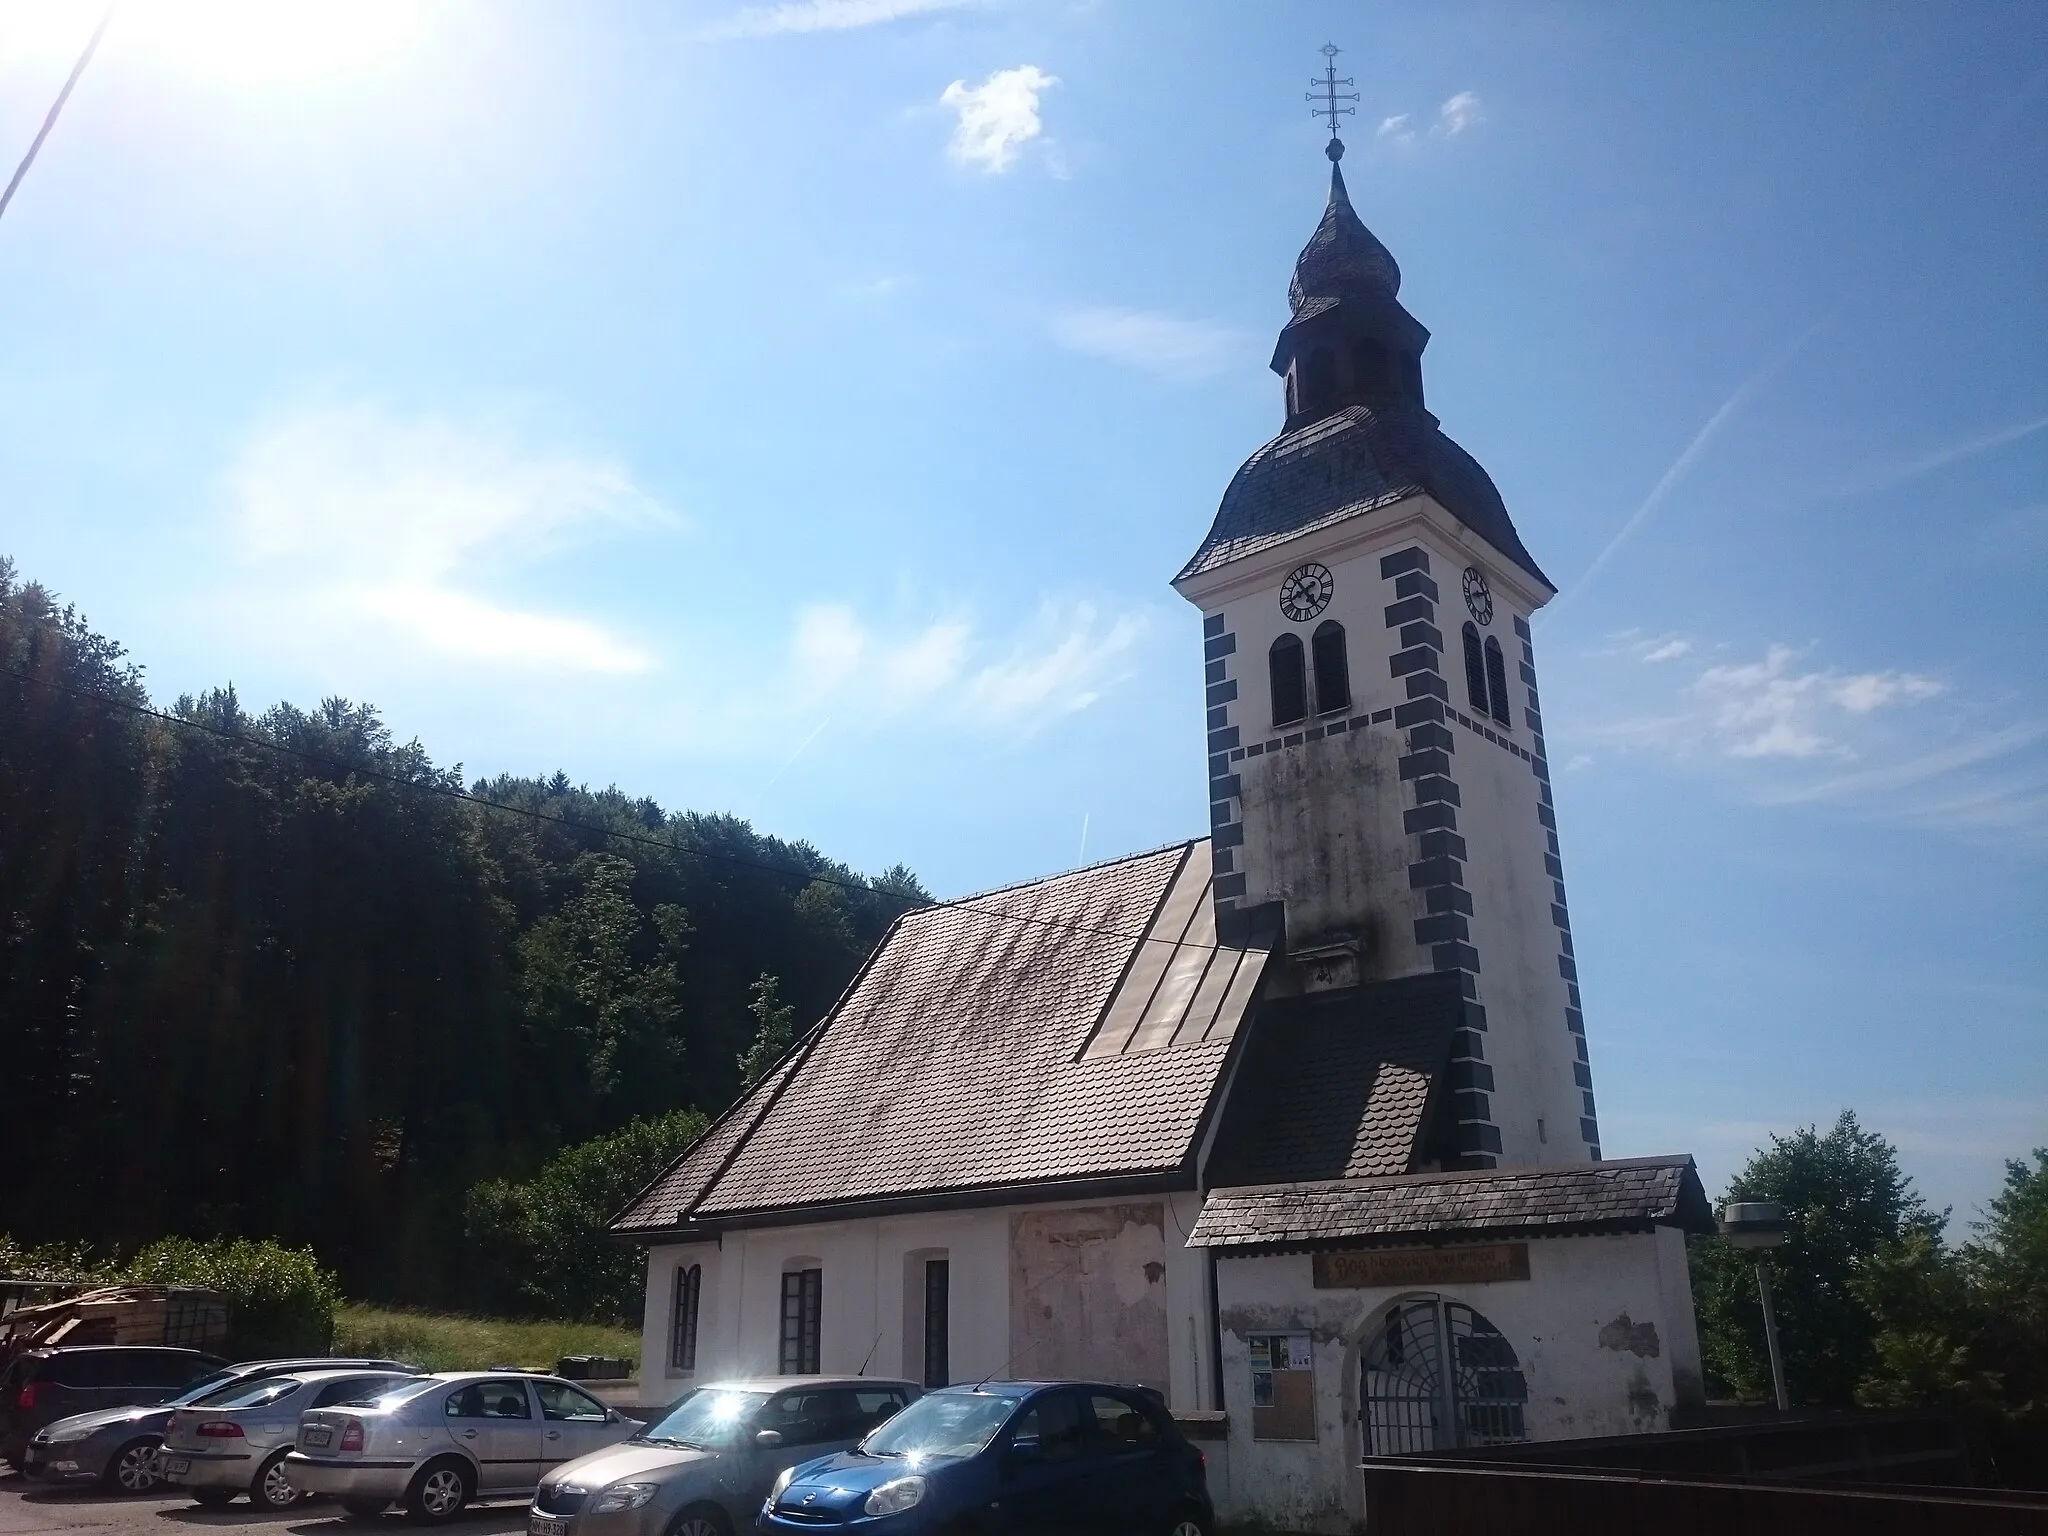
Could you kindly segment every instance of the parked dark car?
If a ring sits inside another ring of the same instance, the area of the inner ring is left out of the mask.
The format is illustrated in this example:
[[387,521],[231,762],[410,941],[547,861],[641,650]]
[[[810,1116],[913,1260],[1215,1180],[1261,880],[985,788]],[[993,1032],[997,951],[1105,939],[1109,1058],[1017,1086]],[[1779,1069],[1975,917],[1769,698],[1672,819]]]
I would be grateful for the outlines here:
[[161,1445],[172,1411],[235,1381],[302,1370],[359,1369],[412,1375],[416,1369],[401,1362],[381,1359],[308,1357],[237,1363],[209,1373],[175,1397],[158,1404],[101,1409],[52,1422],[32,1434],[18,1468],[27,1476],[57,1482],[99,1482],[111,1490],[138,1494],[156,1491],[162,1486]]
[[1207,1536],[1214,1526],[1203,1455],[1188,1443],[1154,1393],[1129,1385],[1105,1383],[992,1382],[932,1391],[869,1434],[854,1450],[801,1463],[777,1480],[756,1521],[761,1532],[813,1532],[821,1525],[907,1536],[964,1529],[1013,1536]]
[[155,1346],[104,1345],[36,1348],[14,1358],[0,1374],[0,1457],[21,1468],[31,1435],[54,1421],[98,1409],[165,1402],[228,1363],[218,1357],[191,1349]]

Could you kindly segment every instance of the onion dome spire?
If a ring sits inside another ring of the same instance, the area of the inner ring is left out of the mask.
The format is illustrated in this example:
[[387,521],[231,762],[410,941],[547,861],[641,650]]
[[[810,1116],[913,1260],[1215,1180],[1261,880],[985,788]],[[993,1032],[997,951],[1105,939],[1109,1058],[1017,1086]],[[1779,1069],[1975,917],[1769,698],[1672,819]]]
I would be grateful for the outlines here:
[[1375,291],[1389,298],[1399,295],[1400,271],[1390,252],[1368,229],[1352,207],[1341,171],[1342,141],[1334,135],[1325,151],[1332,163],[1330,198],[1318,227],[1297,260],[1289,291],[1290,306],[1298,314],[1310,298],[1341,298],[1350,292]]

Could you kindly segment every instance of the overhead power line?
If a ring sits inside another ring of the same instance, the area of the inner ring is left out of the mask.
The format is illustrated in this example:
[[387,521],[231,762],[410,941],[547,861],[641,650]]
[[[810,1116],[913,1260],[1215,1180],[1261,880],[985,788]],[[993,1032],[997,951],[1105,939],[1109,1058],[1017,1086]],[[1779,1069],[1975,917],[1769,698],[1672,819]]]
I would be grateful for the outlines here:
[[734,866],[806,884],[819,883],[869,897],[901,902],[906,911],[932,906],[1025,925],[1181,948],[1217,951],[1227,946],[1183,938],[1174,938],[975,906],[970,900],[940,903],[865,883],[794,870],[714,850],[689,846],[672,837],[663,838],[579,820],[481,796],[457,786],[420,781],[254,735],[241,733],[8,668],[0,668],[2,676],[81,700],[229,742],[293,758],[341,773],[382,782],[409,791],[448,799],[554,826],[663,850],[671,854]]
[[102,17],[58,94],[26,153],[4,191],[0,191],[0,216],[4,216],[6,210],[43,144],[48,137],[79,79],[94,55],[118,6],[110,5]]

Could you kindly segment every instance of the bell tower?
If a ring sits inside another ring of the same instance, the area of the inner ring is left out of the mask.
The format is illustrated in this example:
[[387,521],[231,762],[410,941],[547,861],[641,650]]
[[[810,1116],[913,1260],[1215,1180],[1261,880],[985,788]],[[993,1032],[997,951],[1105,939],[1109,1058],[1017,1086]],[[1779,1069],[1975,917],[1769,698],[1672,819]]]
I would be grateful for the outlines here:
[[1208,765],[1219,932],[1276,944],[1289,957],[1277,984],[1304,991],[1353,986],[1434,971],[1457,972],[1466,1003],[1449,1074],[1454,1161],[1465,1166],[1583,1161],[1601,1156],[1529,619],[1556,592],[1523,545],[1487,472],[1445,434],[1425,405],[1421,361],[1430,333],[1399,303],[1400,268],[1353,209],[1342,173],[1334,63],[1321,83],[1332,125],[1329,202],[1296,266],[1271,367],[1284,384],[1283,429],[1232,478],[1208,535],[1173,584],[1203,615]]

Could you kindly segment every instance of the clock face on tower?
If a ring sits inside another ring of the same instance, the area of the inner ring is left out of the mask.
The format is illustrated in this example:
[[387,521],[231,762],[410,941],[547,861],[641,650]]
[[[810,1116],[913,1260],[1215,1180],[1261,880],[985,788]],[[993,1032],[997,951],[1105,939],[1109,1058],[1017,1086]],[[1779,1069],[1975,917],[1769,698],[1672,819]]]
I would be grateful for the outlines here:
[[1484,575],[1476,566],[1466,568],[1463,574],[1463,594],[1469,611],[1476,622],[1482,626],[1490,624],[1493,616],[1493,602],[1490,588]]
[[1328,606],[1333,590],[1333,578],[1327,567],[1317,563],[1308,563],[1297,568],[1287,576],[1281,587],[1279,603],[1284,615],[1295,623],[1304,622],[1317,616]]

